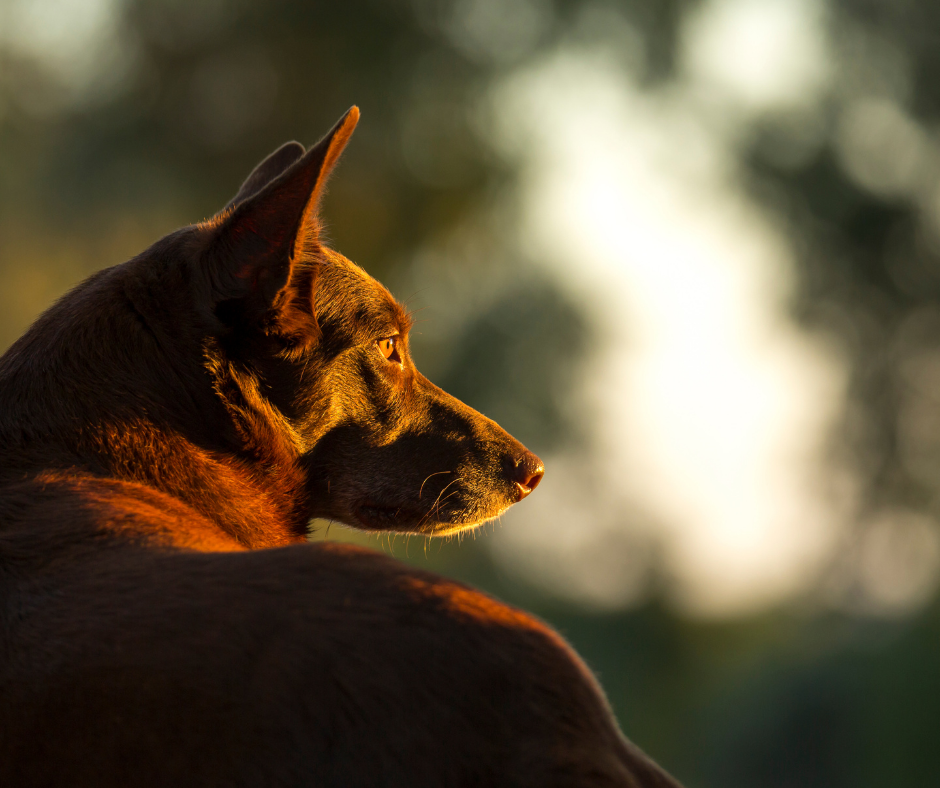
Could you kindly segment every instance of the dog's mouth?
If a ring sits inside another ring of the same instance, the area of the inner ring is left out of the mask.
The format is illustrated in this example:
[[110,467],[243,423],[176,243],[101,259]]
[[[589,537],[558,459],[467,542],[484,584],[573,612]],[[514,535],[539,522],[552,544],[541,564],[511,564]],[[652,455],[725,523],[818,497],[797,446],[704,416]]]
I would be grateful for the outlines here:
[[315,508],[315,516],[332,518],[353,528],[371,532],[379,532],[444,536],[471,530],[499,517],[509,508],[529,495],[539,483],[544,471],[541,460],[527,452],[518,461],[505,460],[501,468],[473,467],[467,473],[459,470],[441,471],[421,476],[406,474],[402,480],[381,479],[381,472],[372,475],[372,485],[363,485],[360,480],[324,473],[319,478],[318,497],[322,494],[321,505]]
[[431,535],[446,535],[477,527],[497,517],[510,507],[513,502],[506,502],[491,512],[457,515],[448,516],[443,512],[434,510],[430,512],[407,506],[384,506],[370,502],[357,507],[354,514],[356,521],[353,525],[368,531],[390,531]]
[[359,506],[355,514],[361,526],[368,530],[395,530],[403,521],[415,520],[415,513],[399,507],[386,507],[370,504]]

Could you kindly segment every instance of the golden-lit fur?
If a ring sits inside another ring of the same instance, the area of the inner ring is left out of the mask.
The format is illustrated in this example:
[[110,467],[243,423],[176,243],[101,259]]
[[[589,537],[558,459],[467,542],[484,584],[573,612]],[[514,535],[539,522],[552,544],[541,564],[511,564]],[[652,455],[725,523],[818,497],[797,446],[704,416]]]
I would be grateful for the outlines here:
[[0,360],[0,786],[402,786],[571,786],[674,786],[674,782],[622,737],[591,674],[558,634],[536,619],[471,589],[355,547],[305,543],[311,516],[333,517],[356,527],[430,533],[475,526],[532,492],[544,472],[540,460],[495,424],[431,384],[415,368],[407,345],[408,315],[387,291],[353,263],[321,245],[317,207],[324,185],[359,117],[355,108],[310,152],[291,142],[262,162],[229,205],[212,220],[175,232],[127,263],[99,272],[57,302]]

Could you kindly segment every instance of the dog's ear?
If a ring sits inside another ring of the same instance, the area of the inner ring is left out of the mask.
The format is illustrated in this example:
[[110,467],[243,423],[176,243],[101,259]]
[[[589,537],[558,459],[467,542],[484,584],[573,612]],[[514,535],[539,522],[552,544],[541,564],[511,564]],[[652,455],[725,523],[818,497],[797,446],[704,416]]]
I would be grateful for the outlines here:
[[207,258],[209,282],[213,306],[219,308],[226,302],[225,314],[238,319],[257,320],[276,311],[289,300],[287,291],[295,261],[310,246],[317,243],[319,229],[317,210],[328,177],[346,145],[358,121],[359,109],[353,106],[323,139],[304,154],[296,156],[303,148],[295,143],[288,143],[263,161],[248,178],[228,210],[221,213],[209,223],[214,235]]
[[303,156],[305,152],[304,146],[294,140],[281,146],[258,164],[242,185],[235,197],[225,206],[225,210],[229,209],[255,195],[272,180]]

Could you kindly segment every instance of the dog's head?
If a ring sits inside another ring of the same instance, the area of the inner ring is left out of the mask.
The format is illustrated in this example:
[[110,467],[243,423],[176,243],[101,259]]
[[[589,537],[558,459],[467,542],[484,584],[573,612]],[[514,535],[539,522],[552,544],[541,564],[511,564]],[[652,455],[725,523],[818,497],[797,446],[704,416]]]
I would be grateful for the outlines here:
[[203,352],[217,392],[239,424],[237,433],[246,444],[275,440],[292,452],[306,479],[309,513],[365,529],[444,534],[484,523],[529,494],[543,477],[542,461],[497,425],[432,384],[416,370],[409,347],[410,317],[388,291],[359,267],[322,244],[317,211],[324,184],[357,123],[359,111],[353,107],[322,141],[307,152],[298,143],[286,143],[258,166],[223,212],[198,228],[202,238],[191,275],[215,325]]

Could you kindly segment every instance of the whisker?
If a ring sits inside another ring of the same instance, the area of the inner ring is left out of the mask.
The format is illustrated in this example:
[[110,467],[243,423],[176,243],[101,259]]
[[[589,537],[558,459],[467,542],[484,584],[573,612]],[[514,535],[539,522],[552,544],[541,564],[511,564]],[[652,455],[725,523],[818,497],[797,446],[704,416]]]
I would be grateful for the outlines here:
[[[431,288],[429,286],[425,286],[413,292],[408,296],[402,300],[406,305],[410,300]],[[409,309],[409,315],[416,311],[420,311],[427,308],[426,306],[413,309]]]
[[434,513],[439,510],[439,504],[441,497],[448,487],[459,481],[459,476],[445,486],[438,495],[435,501],[429,509],[427,513],[422,517],[417,526],[418,528],[425,523],[430,517]]
[[444,470],[446,471],[436,472],[431,474],[425,478],[421,485],[419,489],[419,500],[421,499],[423,491],[423,487],[430,478],[436,475],[440,475],[448,473],[452,473],[453,471]]

